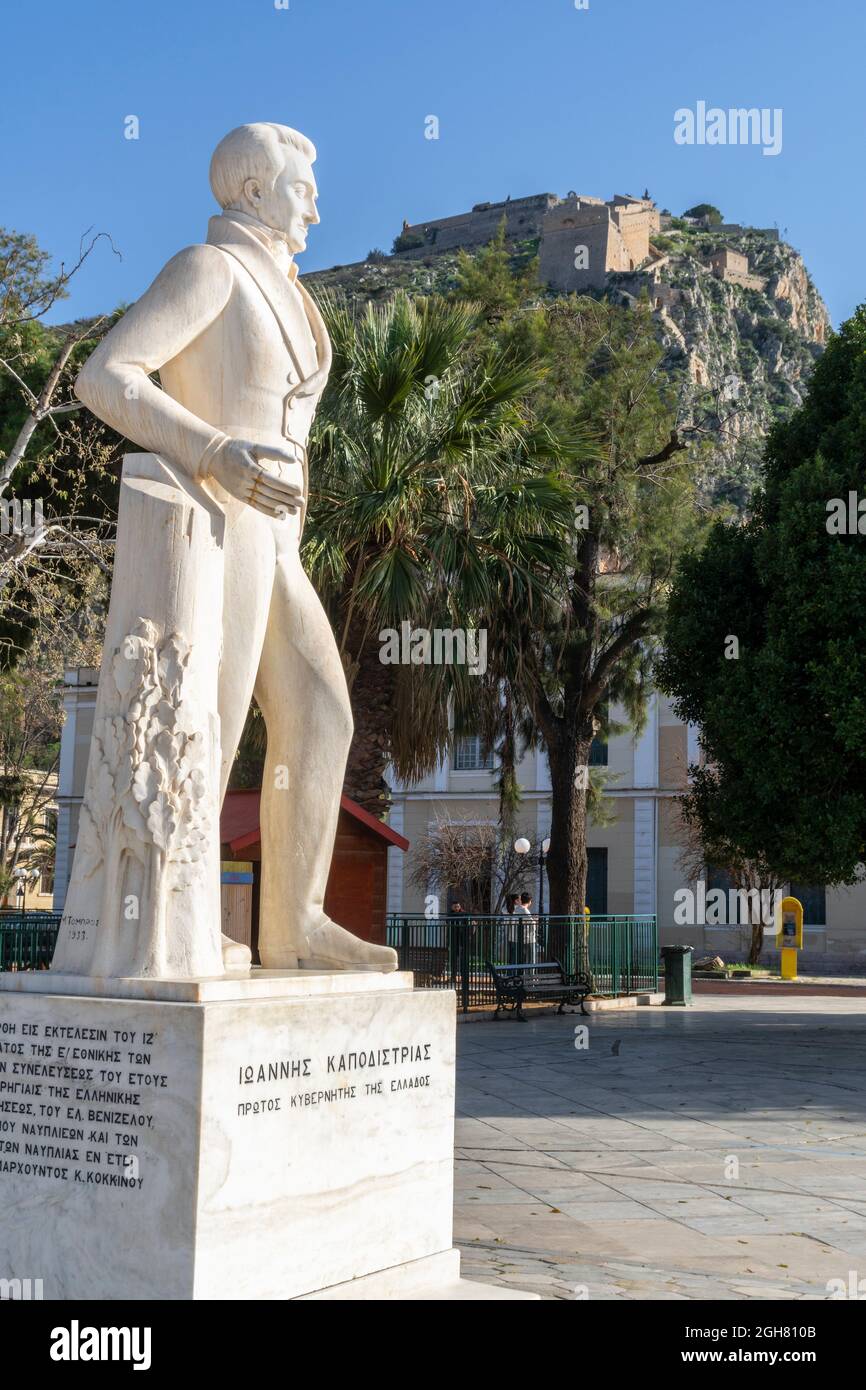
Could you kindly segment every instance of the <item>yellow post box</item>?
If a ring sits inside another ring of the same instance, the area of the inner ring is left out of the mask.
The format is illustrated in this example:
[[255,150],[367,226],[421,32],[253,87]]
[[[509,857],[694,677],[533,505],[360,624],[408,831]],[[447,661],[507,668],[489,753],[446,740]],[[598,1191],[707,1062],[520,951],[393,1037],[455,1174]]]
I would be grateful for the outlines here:
[[797,951],[803,947],[803,907],[798,899],[788,896],[781,901],[777,923],[776,946],[781,950],[781,978],[793,980],[797,978]]

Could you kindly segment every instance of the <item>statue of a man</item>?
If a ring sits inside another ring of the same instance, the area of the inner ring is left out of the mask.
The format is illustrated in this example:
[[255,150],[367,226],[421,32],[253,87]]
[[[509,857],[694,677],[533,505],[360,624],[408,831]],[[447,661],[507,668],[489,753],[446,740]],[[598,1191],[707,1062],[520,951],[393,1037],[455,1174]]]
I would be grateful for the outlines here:
[[207,242],[178,253],[88,359],[75,391],[96,415],[149,452],[125,460],[115,575],[76,858],[52,969],[82,974],[173,976],[208,974],[249,964],[249,951],[220,937],[218,915],[218,814],[253,693],[266,721],[267,749],[261,804],[262,884],[258,949],[265,968],[393,970],[397,959],[392,949],[362,941],[326,917],[323,904],[353,723],[343,670],[329,621],[298,557],[308,485],[306,441],[332,363],[328,334],[313,300],[297,279],[295,255],[306,247],[308,227],[319,222],[312,142],[287,126],[259,123],[237,127],[220,142],[212,158],[209,181],[222,213],[210,220]]

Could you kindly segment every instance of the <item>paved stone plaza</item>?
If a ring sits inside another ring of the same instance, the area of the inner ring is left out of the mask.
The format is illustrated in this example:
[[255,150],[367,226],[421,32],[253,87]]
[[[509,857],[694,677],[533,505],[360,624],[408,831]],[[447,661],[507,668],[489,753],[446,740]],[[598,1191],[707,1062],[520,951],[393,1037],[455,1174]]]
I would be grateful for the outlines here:
[[[591,1017],[540,1015],[525,1023],[480,1021],[459,1026],[455,1241],[463,1252],[466,1277],[519,1286],[553,1299],[827,1299],[829,1280],[866,1279],[866,998],[768,998],[699,998],[691,1009],[646,1008]],[[576,1023],[589,1026],[588,1050],[574,1049]]]

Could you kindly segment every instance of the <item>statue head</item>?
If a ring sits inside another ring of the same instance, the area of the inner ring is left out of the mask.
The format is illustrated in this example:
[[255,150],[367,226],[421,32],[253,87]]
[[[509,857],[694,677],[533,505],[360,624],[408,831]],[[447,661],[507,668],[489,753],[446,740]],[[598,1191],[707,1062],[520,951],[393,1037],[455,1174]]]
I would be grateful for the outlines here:
[[306,137],[289,127],[272,123],[257,123],[239,126],[222,139],[213,154],[210,167],[210,182],[213,193],[223,210],[238,210],[254,216],[284,237],[292,253],[303,251],[306,245],[308,226],[319,222],[316,201],[318,192],[312,168],[316,155],[315,147]]

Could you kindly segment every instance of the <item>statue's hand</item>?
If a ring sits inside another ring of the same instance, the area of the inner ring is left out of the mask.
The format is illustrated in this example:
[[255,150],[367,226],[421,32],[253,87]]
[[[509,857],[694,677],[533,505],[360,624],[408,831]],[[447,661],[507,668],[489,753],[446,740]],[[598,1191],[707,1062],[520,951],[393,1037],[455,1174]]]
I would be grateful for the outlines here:
[[266,459],[295,464],[299,461],[296,451],[281,446],[263,445],[236,439],[226,439],[213,455],[207,475],[217,480],[229,494],[270,516],[281,517],[298,512],[303,502],[303,490],[297,483],[285,481],[263,467],[261,461]]

